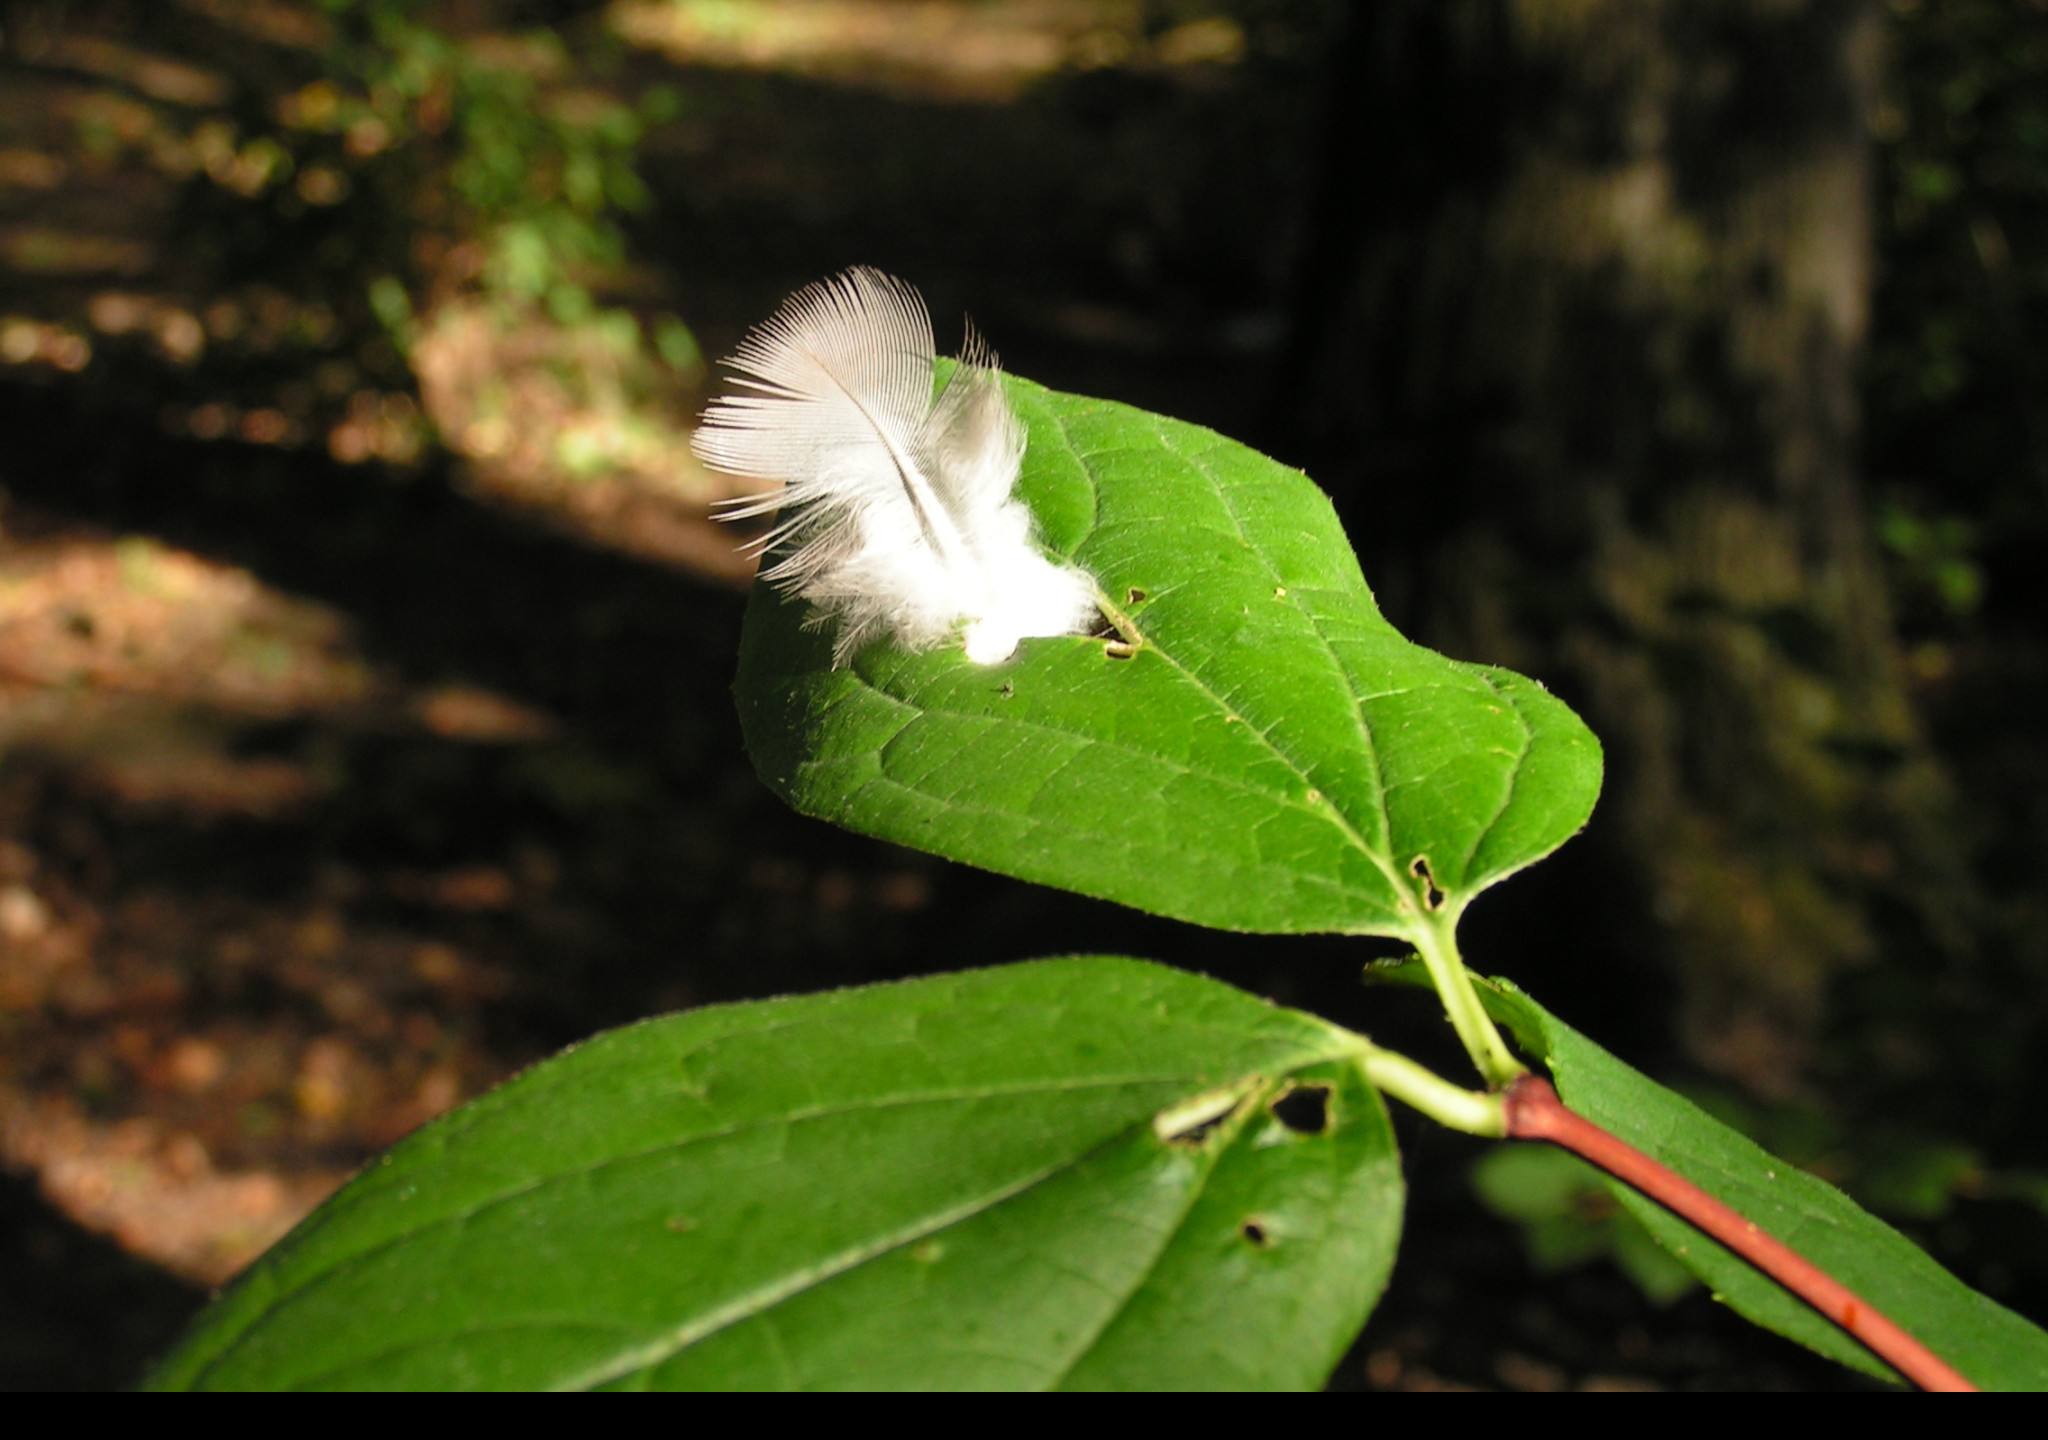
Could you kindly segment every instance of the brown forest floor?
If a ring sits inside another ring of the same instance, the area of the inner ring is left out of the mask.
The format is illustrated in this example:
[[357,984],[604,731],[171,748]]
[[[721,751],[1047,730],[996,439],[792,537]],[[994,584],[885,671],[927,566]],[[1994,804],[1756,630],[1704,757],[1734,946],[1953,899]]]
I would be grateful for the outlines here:
[[[322,298],[197,264],[175,247],[198,187],[149,159],[230,86],[204,63],[214,29],[226,56],[265,23],[289,40],[297,6],[191,3],[167,31],[126,5],[73,6],[39,51],[0,54],[0,759],[0,1385],[27,1389],[128,1384],[202,1299],[382,1145],[593,1029],[672,1008],[1078,949],[1123,949],[1197,967],[1431,1053],[1444,1042],[1426,1008],[1360,991],[1354,944],[1214,936],[971,872],[797,820],[752,780],[726,696],[742,601],[723,551],[704,548],[703,493],[506,484],[418,445],[419,413],[405,383],[277,358]],[[1229,36],[1191,34],[1139,58],[1115,50],[1127,5],[1010,6],[968,39],[888,26],[913,12],[964,25],[962,6],[843,6],[860,64],[741,56],[641,53],[633,67],[677,81],[688,105],[646,155],[658,203],[634,228],[647,284],[717,352],[794,285],[860,260],[915,277],[942,318],[970,307],[1017,371],[1248,433],[1256,427],[1310,178],[1314,100],[1230,66]],[[1832,1388],[1849,1378],[1695,1296],[1659,1310],[1605,1267],[1539,1277],[1464,1186],[1471,1144],[1406,1125],[1417,1203],[1392,1294],[1337,1377],[1345,1388]],[[28,5],[5,16],[10,37],[52,10]]]

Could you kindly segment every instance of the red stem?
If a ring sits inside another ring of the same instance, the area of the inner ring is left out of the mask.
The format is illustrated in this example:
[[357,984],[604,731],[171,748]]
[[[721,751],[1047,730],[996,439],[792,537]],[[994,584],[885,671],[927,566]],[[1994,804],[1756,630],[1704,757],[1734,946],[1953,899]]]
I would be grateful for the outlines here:
[[1739,1213],[1611,1133],[1565,1107],[1548,1081],[1526,1074],[1509,1085],[1504,1094],[1509,1138],[1549,1141],[1584,1158],[1701,1229],[1806,1301],[1925,1391],[1976,1391],[1976,1387],[1864,1300]]

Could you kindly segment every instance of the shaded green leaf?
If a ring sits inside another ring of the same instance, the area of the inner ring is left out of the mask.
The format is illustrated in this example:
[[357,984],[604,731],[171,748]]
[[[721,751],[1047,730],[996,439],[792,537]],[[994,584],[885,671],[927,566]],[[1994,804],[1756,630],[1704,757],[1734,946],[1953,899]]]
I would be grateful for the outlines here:
[[[725,1388],[1313,1386],[1327,1376],[1385,1284],[1398,1236],[1403,1183],[1385,1108],[1345,1059],[1357,1042],[1343,1031],[1208,980],[1136,961],[1089,957],[673,1015],[607,1034],[549,1061],[405,1140],[320,1209],[210,1307],[155,1379],[166,1388],[506,1387]],[[1329,1087],[1321,1131],[1288,1127],[1271,1105],[1291,1084]]]
[[[1982,1388],[2007,1390],[2048,1389],[2048,1332],[1964,1285],[1904,1236],[1863,1210],[1837,1188],[1774,1157],[1682,1096],[1648,1079],[1554,1017],[1507,981],[1481,982],[1481,1000],[1531,1054],[1545,1063],[1565,1104],[1690,1179],[1835,1276]],[[1672,1255],[1743,1316],[1856,1369],[1895,1380],[1891,1369],[1801,1300],[1690,1225],[1618,1182],[1608,1181],[1614,1195]]]
[[834,671],[829,635],[805,629],[806,608],[757,583],[749,608],[736,689],[750,752],[762,777],[797,809],[853,829],[1006,873],[1221,929],[1406,934],[1432,903],[1452,913],[1479,890],[1548,853],[1584,824],[1600,785],[1600,747],[1574,714],[1535,683],[1505,671],[1453,661],[1406,641],[1381,616],[1327,498],[1302,474],[1197,426],[1011,380],[1010,393],[1030,432],[1021,487],[1051,548],[1086,568],[1139,643],[1133,654],[1100,638],[1030,639],[1009,663],[976,667],[954,648],[913,656],[884,641]]

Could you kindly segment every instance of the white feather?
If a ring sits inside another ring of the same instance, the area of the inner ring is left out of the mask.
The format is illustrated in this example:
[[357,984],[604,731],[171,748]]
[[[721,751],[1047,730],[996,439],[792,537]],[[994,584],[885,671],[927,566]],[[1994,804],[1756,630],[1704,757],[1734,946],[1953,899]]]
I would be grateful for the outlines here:
[[818,623],[836,623],[835,665],[885,633],[910,650],[929,649],[961,633],[968,658],[985,665],[1009,658],[1023,638],[1084,633],[1097,618],[1093,580],[1040,552],[1028,507],[1012,495],[1025,448],[1025,430],[1005,399],[995,357],[972,331],[944,391],[934,398],[935,348],[928,311],[913,287],[863,266],[798,291],[746,338],[729,362],[745,392],[721,397],[707,409],[692,445],[706,464],[734,475],[784,482],[782,491],[725,507],[725,519],[782,512],[762,545],[782,552],[763,577],[818,607]]

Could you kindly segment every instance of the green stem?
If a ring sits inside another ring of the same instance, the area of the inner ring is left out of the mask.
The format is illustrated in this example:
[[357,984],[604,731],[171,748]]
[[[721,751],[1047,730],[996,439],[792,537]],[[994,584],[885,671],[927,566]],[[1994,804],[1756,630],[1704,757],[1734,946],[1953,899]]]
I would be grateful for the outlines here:
[[1455,939],[1456,915],[1440,913],[1418,922],[1410,934],[1426,966],[1452,1026],[1488,1085],[1498,1089],[1527,1072],[1527,1068],[1513,1056],[1482,1006],[1463,963]]
[[1451,1129],[1489,1138],[1503,1138],[1507,1132],[1507,1114],[1501,1095],[1460,1089],[1407,1057],[1362,1041],[1359,1066],[1368,1083]]

